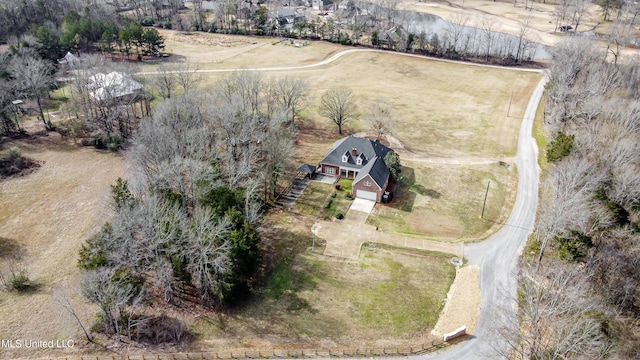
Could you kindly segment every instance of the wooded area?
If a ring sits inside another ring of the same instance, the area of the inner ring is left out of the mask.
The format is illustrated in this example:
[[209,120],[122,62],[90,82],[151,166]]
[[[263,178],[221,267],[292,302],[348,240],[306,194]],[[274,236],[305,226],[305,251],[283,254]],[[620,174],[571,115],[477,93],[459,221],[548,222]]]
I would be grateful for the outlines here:
[[640,94],[640,73],[636,62],[615,65],[607,61],[607,50],[591,40],[576,38],[561,43],[555,50],[546,93],[545,126],[553,138],[545,152],[550,165],[541,187],[541,198],[536,228],[519,274],[519,323],[504,329],[503,333],[518,358],[613,358],[628,359],[640,357],[640,322],[640,198],[640,127],[637,98]]
[[[129,151],[133,167],[130,176],[132,183],[122,180],[112,187],[115,215],[80,253],[80,266],[89,271],[83,289],[85,295],[100,306],[104,316],[107,333],[146,341],[155,329],[151,329],[152,319],[143,315],[148,293],[161,294],[162,299],[171,304],[194,302],[215,308],[231,306],[250,295],[261,262],[259,229],[262,208],[274,200],[280,175],[291,159],[295,131],[289,106],[300,106],[299,97],[304,95],[303,90],[291,100],[286,94],[296,93],[289,88],[304,85],[292,79],[269,80],[254,72],[236,72],[220,80],[208,94],[199,90],[195,82],[188,90],[169,97],[156,107],[153,118],[142,119]],[[178,343],[180,338],[167,339]]]

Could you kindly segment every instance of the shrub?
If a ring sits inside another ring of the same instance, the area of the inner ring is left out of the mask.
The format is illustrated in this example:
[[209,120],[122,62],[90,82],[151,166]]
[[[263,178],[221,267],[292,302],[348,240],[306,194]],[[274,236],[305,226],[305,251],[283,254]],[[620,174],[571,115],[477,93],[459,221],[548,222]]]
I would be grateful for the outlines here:
[[9,279],[5,278],[4,274],[0,274],[0,285],[9,290],[23,291],[29,289],[31,285],[27,272],[24,268],[20,268],[20,269],[16,271],[13,266],[9,266]]
[[12,288],[18,291],[26,290],[29,286],[29,279],[26,270],[22,269],[17,273],[12,274],[11,284]]
[[561,160],[568,155],[571,151],[573,147],[575,135],[568,135],[563,132],[559,132],[555,139],[548,144],[547,149],[547,160],[550,162],[557,162]]
[[344,214],[340,213],[337,213],[335,216],[336,219],[340,220],[344,219]]
[[342,190],[343,187],[342,184],[335,184],[334,186],[335,190]]
[[333,199],[329,199],[326,203],[325,202],[324,209],[329,209],[331,207]]
[[7,159],[11,161],[19,159],[21,157],[21,153],[19,149],[16,147],[11,147],[8,154]]
[[344,196],[345,199],[352,200],[354,199],[352,194],[350,193],[346,193]]
[[140,23],[143,26],[150,26],[154,25],[154,19],[152,17],[146,16],[148,17],[143,18]]
[[331,194],[331,198],[336,198],[337,194],[338,193],[334,192]]

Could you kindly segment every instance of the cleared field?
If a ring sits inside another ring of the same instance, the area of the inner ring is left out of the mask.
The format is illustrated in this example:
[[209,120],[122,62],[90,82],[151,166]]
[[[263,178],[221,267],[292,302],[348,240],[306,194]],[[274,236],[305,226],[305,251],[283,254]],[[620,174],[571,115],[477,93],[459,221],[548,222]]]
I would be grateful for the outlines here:
[[[124,165],[122,157],[115,154],[61,144],[57,134],[49,133],[42,137],[35,136],[26,140],[16,141],[5,145],[18,147],[24,155],[41,162],[41,167],[29,175],[0,181],[0,249],[10,249],[11,253],[0,254],[0,270],[6,271],[9,264],[13,262],[26,269],[33,287],[25,293],[0,292],[0,339],[25,339],[42,340],[71,339],[81,342],[77,324],[57,301],[64,295],[69,297],[83,320],[89,323],[96,311],[79,294],[78,285],[81,275],[76,265],[77,254],[81,244],[101,226],[108,212],[107,203],[110,187],[118,177],[123,175]],[[47,352],[43,350],[21,348],[14,351],[2,349],[2,357],[34,357],[36,352]]]
[[[466,65],[405,56],[393,53],[360,52],[346,55],[329,64],[317,68],[264,72],[265,76],[298,76],[307,80],[311,89],[307,104],[307,110],[302,113],[303,120],[322,131],[336,132],[331,140],[338,139],[337,128],[316,113],[322,93],[331,87],[343,85],[352,88],[360,100],[361,118],[345,127],[347,134],[366,130],[366,110],[380,98],[392,103],[395,113],[393,135],[402,142],[407,149],[429,156],[454,158],[464,156],[489,157],[514,155],[519,124],[530,94],[541,74]],[[218,69],[239,67],[239,61],[248,68],[259,67],[301,65],[318,62],[339,50],[350,48],[319,42],[311,42],[308,46],[297,48],[289,46],[271,45],[252,48],[238,56],[220,62],[214,67]],[[211,85],[225,73],[203,73],[207,84]],[[189,52],[180,55],[190,57]],[[322,154],[327,150],[318,149]]]
[[[402,163],[415,170],[410,184],[400,184],[396,202],[392,207],[379,206],[369,221],[382,230],[452,240],[484,238],[511,206],[508,189],[513,183],[515,174],[498,165],[471,166],[429,165],[428,161],[435,158],[452,160],[489,159],[496,165],[499,159],[511,165],[511,157],[515,155],[519,125],[529,97],[541,75],[537,73],[483,67],[405,56],[395,53],[359,52],[344,55],[333,62],[316,68],[265,72],[263,76],[274,77],[289,75],[302,77],[308,81],[310,89],[306,110],[302,111],[295,159],[297,163],[317,164],[334,141],[348,134],[367,132],[366,115],[367,109],[380,98],[393,104],[394,114],[393,134],[395,143],[389,145],[400,153]],[[362,116],[345,127],[345,134],[339,136],[336,126],[318,115],[317,107],[322,93],[332,86],[347,85],[358,95]],[[331,44],[312,42],[307,46],[300,48],[287,47],[284,51],[293,50],[298,53],[287,53],[287,57],[297,56],[301,65],[307,58],[306,52],[315,51],[329,56],[338,46]],[[281,45],[252,48],[241,55],[257,59],[268,59]],[[486,185],[489,178],[492,182],[486,217],[487,221],[479,218]],[[444,189],[445,195],[436,200],[419,193],[420,189]],[[212,84],[225,73],[204,73],[207,83]],[[318,212],[305,209],[301,213],[316,216]],[[263,66],[261,61],[255,60],[248,67]],[[218,65],[225,67],[225,60]]]
[[211,318],[195,320],[191,326],[205,344],[219,348],[228,348],[242,344],[248,347],[259,348],[275,346],[289,348],[351,346],[397,346],[420,343],[428,338],[442,308],[444,299],[455,275],[455,269],[446,256],[424,252],[397,251],[378,247],[362,252],[357,262],[348,262],[305,253],[278,267],[270,279],[262,301],[252,303],[240,313],[230,313]]
[[[368,218],[367,223],[378,226],[379,231],[424,236],[442,241],[471,241],[484,238],[494,228],[506,219],[508,205],[515,192],[515,172],[498,164],[466,166],[432,165],[406,161],[401,174],[403,178],[396,188],[394,201],[389,204],[379,204]],[[484,219],[480,218],[487,186],[490,180]]]
[[[395,250],[362,251],[360,261],[352,263],[318,257],[307,250],[311,242],[310,227],[317,216],[312,213],[326,201],[331,188],[316,192],[304,216],[289,214],[267,219],[282,231],[266,241],[279,261],[261,298],[246,304],[241,311],[170,314],[184,318],[199,338],[194,347],[326,346],[364,342],[398,344],[424,339],[435,323],[455,271],[446,258],[431,254],[411,254]],[[363,112],[380,97],[391,102],[396,110],[394,136],[402,143],[404,152],[420,158],[494,158],[514,155],[518,125],[530,93],[540,76],[536,74],[477,67],[381,53],[355,53],[318,68],[272,72],[264,76],[296,75],[307,79],[311,88],[307,110],[303,112],[295,161],[317,163],[333,141],[340,138],[336,126],[315,114],[321,93],[332,86],[347,85],[359,95]],[[74,288],[81,278],[75,262],[80,244],[104,222],[109,186],[125,171],[122,157],[112,154],[45,143],[18,143],[24,154],[45,163],[32,175],[0,182],[0,248],[24,251],[23,263],[37,289],[27,294],[0,293],[0,338],[80,339],[76,324],[55,301],[61,289]],[[498,220],[507,202],[509,172],[500,166],[456,167],[430,165],[402,160],[408,169],[402,174],[411,180],[409,168],[413,169],[413,182],[408,183],[406,194],[398,197],[399,209],[380,207],[372,217],[383,230],[453,238],[481,236],[488,228],[476,218],[488,179],[493,181],[486,218]],[[168,41],[180,58],[202,63],[201,68],[291,66],[318,62],[344,48],[333,44],[315,43],[302,47],[271,45],[271,40],[262,39],[210,45],[181,43]],[[88,323],[97,310],[76,294],[71,296]],[[346,134],[366,130],[364,117],[346,127]],[[224,74],[204,74],[209,85]],[[425,228],[423,224],[453,224],[445,228]],[[403,212],[403,223],[386,210]],[[11,351],[7,356],[32,356]]]
[[260,38],[204,33],[192,33],[188,35],[177,31],[162,30],[161,34],[166,38],[166,45],[165,52],[173,55],[166,60],[170,62],[178,62],[187,61],[196,65],[201,69],[230,69],[241,68],[297,66],[316,63],[345,48],[335,44],[320,42],[311,42],[312,45],[304,46],[302,40],[296,40],[292,41],[272,38]]

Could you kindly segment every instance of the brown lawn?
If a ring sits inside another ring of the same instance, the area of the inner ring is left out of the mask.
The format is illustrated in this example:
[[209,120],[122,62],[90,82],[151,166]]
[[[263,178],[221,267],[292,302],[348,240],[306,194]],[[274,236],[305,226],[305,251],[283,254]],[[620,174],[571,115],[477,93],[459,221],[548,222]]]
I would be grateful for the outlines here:
[[[4,272],[16,256],[21,256],[17,263],[26,269],[34,288],[23,295],[0,291],[0,339],[64,340],[69,338],[80,342],[77,325],[56,301],[65,294],[70,297],[84,321],[90,322],[95,312],[94,308],[89,308],[78,292],[80,273],[76,266],[78,250],[85,239],[94,233],[102,224],[109,212],[107,207],[110,187],[118,177],[123,175],[124,165],[121,155],[96,151],[91,148],[79,148],[60,142],[59,135],[51,132],[45,136],[33,136],[28,139],[3,143],[4,151],[10,146],[18,147],[24,155],[41,162],[41,167],[26,176],[0,180],[0,249],[11,249],[0,254],[0,266]],[[22,348],[11,351],[2,350],[2,357],[27,357],[42,356],[46,353]],[[62,356],[60,352],[50,352],[54,355]]]

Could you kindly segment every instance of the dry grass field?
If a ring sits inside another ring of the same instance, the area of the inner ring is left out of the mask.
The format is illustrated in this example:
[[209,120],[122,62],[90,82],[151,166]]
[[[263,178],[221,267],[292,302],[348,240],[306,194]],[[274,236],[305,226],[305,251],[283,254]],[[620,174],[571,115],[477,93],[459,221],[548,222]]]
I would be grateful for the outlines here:
[[[359,95],[362,117],[346,127],[346,135],[366,131],[365,112],[380,97],[394,104],[396,123],[393,132],[410,182],[392,206],[379,207],[371,218],[382,230],[454,239],[483,238],[493,224],[476,218],[487,180],[492,181],[486,217],[498,221],[509,206],[509,194],[514,172],[497,165],[436,165],[419,159],[501,159],[508,163],[515,153],[518,125],[531,92],[539,78],[539,74],[450,63],[399,55],[363,52],[346,55],[333,63],[310,69],[266,72],[265,76],[301,76],[309,82],[311,93],[301,118],[295,162],[317,163],[332,143],[340,137],[335,126],[316,114],[321,94],[331,86],[348,85]],[[292,241],[275,249],[280,256],[295,247],[297,252],[273,273],[260,300],[247,305],[242,312],[224,312],[213,316],[197,313],[181,314],[197,335],[196,349],[216,347],[317,346],[360,343],[399,344],[424,339],[435,323],[455,271],[447,259],[433,254],[381,249],[363,251],[357,263],[323,258],[310,252],[312,216],[283,213],[267,218]],[[32,175],[0,181],[0,262],[7,265],[8,252],[22,253],[22,262],[35,288],[27,294],[0,292],[0,338],[61,339],[82,339],[75,323],[56,302],[61,292],[69,292],[84,320],[90,322],[96,310],[74,292],[81,276],[76,266],[79,245],[107,219],[109,187],[124,171],[124,160],[118,155],[65,145],[52,135],[5,143],[0,152],[17,145],[24,154],[43,163]],[[168,50],[176,55],[168,60],[195,62],[201,69],[222,69],[309,65],[326,59],[345,48],[332,44],[314,42],[298,47],[263,39],[205,34],[185,35],[166,31]],[[60,352],[35,353],[3,352],[1,357],[64,356]],[[205,83],[211,85],[223,73],[206,73]]]
[[[62,340],[67,339],[81,340],[76,323],[57,301],[66,295],[70,298],[85,321],[89,321],[95,312],[79,295],[78,286],[80,273],[76,265],[78,251],[83,241],[100,227],[108,213],[107,202],[111,185],[125,171],[122,156],[68,145],[54,133],[44,133],[25,139],[3,144],[2,151],[6,151],[9,146],[18,148],[24,155],[41,162],[41,167],[26,176],[0,180],[0,270],[5,273],[11,264],[26,269],[31,283],[31,289],[23,293],[7,292],[0,291],[0,339]],[[2,357],[22,356],[35,357],[34,349],[11,352],[2,349]]]
[[[442,241],[476,241],[489,235],[488,231],[495,229],[506,220],[510,203],[515,195],[516,176],[515,171],[497,164],[461,166],[441,165],[430,165],[413,162],[406,162],[403,168],[401,185],[395,193],[394,203],[378,205],[366,222],[377,226],[380,231],[428,237]],[[487,185],[490,185],[483,219],[481,218],[483,203]]]

